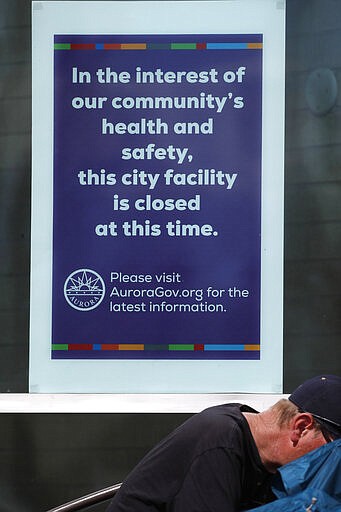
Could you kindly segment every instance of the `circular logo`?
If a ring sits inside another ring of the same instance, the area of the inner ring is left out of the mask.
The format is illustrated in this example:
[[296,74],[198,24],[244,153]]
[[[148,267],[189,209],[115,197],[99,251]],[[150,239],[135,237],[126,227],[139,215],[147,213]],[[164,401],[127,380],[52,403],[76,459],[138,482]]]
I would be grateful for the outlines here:
[[101,276],[95,271],[88,269],[80,269],[71,273],[67,278],[64,285],[64,295],[68,304],[75,309],[81,311],[87,311],[97,308],[102,301],[105,295],[105,285]]

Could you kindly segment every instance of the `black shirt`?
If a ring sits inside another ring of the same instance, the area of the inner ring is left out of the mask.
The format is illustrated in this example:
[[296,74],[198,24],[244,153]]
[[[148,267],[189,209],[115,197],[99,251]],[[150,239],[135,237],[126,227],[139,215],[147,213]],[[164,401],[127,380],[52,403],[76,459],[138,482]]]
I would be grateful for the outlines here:
[[168,436],[146,455],[127,478],[109,506],[106,512],[232,512],[254,507],[273,499],[268,484],[269,475],[262,464],[247,422],[242,412],[257,412],[247,406],[239,404],[226,404],[207,409],[193,416]]

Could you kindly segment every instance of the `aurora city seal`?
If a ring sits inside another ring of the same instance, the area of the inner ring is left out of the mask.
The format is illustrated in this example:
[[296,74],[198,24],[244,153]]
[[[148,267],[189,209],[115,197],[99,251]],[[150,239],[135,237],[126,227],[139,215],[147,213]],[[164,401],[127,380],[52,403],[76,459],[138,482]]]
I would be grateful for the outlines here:
[[78,269],[70,274],[66,279],[64,285],[64,296],[68,304],[73,308],[80,311],[89,311],[98,307],[102,301],[105,295],[105,285],[101,276],[93,270],[87,269]]

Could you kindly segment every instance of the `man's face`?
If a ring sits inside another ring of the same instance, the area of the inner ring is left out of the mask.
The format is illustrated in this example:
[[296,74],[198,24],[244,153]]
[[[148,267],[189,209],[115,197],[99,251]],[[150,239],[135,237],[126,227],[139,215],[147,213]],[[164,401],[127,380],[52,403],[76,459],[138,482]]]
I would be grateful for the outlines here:
[[322,446],[327,442],[322,433],[314,428],[314,421],[308,413],[303,413],[297,415],[294,419],[289,429],[289,443],[283,443],[282,450],[282,464],[285,464],[294,460]]
[[315,428],[307,431],[303,431],[300,439],[296,446],[292,451],[292,460],[293,460],[306,454],[316,449],[327,443],[321,432],[316,431]]
[[249,423],[251,431],[256,443],[263,464],[269,473],[275,473],[278,468],[314,450],[327,443],[321,431],[316,428],[316,423],[311,413],[300,412],[296,414],[288,421],[278,421],[278,413],[273,411],[271,408],[266,411],[257,415],[250,413],[244,413],[246,418]]

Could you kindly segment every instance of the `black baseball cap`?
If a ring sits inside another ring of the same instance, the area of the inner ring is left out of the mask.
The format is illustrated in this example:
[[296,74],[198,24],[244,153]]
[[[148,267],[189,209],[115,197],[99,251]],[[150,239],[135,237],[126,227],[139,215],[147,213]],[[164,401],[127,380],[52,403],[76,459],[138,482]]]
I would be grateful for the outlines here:
[[321,426],[326,428],[333,436],[333,438],[341,438],[341,377],[334,375],[322,375],[309,379],[302,384],[289,396],[289,400],[293,403],[303,412],[311,413],[312,415]]

